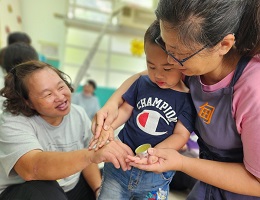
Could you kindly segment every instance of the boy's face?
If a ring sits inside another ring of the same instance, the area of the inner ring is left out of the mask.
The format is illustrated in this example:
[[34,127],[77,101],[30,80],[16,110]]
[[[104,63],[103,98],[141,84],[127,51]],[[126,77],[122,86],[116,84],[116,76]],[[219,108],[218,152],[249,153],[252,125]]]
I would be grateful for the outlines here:
[[167,55],[156,43],[152,44],[148,42],[147,42],[145,46],[146,60],[147,65],[148,73],[150,80],[159,86],[160,88],[165,89],[178,89],[179,84],[181,81],[182,73],[178,70],[173,68],[174,65],[168,63],[167,59]]

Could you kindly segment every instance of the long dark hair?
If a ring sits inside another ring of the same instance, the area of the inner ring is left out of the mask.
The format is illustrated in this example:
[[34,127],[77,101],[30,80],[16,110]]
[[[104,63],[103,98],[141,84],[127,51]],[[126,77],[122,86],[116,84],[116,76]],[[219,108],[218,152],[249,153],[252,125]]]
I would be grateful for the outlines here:
[[29,98],[29,92],[27,88],[25,83],[25,79],[29,77],[36,71],[41,70],[45,68],[48,68],[56,72],[58,76],[62,79],[73,93],[73,89],[71,85],[71,80],[69,76],[61,71],[57,69],[46,63],[38,61],[29,61],[20,64],[16,66],[6,75],[5,80],[5,87],[0,90],[0,95],[6,98],[3,104],[4,110],[16,115],[22,114],[29,117],[39,113],[35,110],[30,108],[26,103]]

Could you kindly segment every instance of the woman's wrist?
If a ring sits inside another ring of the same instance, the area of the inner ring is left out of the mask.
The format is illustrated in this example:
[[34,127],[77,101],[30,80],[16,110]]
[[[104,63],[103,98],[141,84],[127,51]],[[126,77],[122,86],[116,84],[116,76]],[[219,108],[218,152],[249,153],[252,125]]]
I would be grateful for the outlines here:
[[94,190],[94,194],[97,196],[100,189],[100,186],[98,187]]

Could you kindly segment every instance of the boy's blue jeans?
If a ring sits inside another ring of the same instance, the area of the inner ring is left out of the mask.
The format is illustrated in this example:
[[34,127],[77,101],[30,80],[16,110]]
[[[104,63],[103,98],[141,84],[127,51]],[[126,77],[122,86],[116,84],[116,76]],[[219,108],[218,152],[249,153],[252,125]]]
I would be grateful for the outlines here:
[[169,185],[175,172],[176,171],[171,171],[163,173],[158,174],[137,169],[137,168],[132,167],[132,169],[127,171],[123,171],[122,169],[117,169],[110,163],[105,163],[103,171],[103,176],[101,189],[100,194],[98,198],[100,200],[143,200],[147,199],[152,200],[167,200],[169,191]]

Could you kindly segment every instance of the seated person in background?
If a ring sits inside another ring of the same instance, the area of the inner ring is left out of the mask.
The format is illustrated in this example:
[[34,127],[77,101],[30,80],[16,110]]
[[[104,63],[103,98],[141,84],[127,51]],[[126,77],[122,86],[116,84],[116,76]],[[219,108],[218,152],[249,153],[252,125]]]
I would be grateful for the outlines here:
[[[9,72],[14,66],[23,62],[31,60],[38,60],[38,55],[35,49],[31,46],[26,43],[22,42],[15,42],[2,49],[1,50],[0,54],[1,66],[1,72],[3,73],[1,76],[2,82],[0,82],[1,86],[0,88],[1,90],[4,86],[4,78],[5,74]],[[2,109],[3,102],[5,98],[0,96],[0,113],[2,113],[3,107]]]
[[[2,65],[0,64],[0,91],[4,86],[4,82],[5,70]],[[3,107],[2,109],[3,102],[5,98],[0,96],[0,115],[3,111]],[[3,63],[2,62],[4,55],[4,51],[2,48],[0,51],[0,63]]]
[[[6,73],[6,71],[3,67],[1,63],[2,63],[4,54],[4,49],[3,47],[0,51],[0,88],[1,90],[4,86],[4,77]],[[0,97],[0,113],[1,115],[3,108],[2,110],[2,105],[5,98],[1,96]]]
[[[172,148],[178,150],[186,144],[194,127],[195,117],[195,111],[188,89],[182,80],[181,72],[167,62],[167,56],[163,50],[156,44],[155,40],[160,34],[159,22],[155,21],[147,30],[144,37],[144,44],[148,74],[139,78],[122,97],[125,101],[120,107],[117,119],[113,122],[109,131],[103,130],[99,138],[94,137],[89,148],[98,148],[102,146],[104,141],[106,142],[109,137],[113,136],[114,130],[125,123],[124,128],[120,131],[118,136],[121,141],[127,145],[134,151],[140,145],[147,143],[156,148]],[[152,172],[148,172],[134,168],[126,172],[120,169],[117,169],[108,163],[105,163],[103,173],[103,180],[100,193],[98,199],[103,200],[112,199],[116,200],[127,199],[167,199],[169,192],[169,185],[175,172],[173,171],[157,174]],[[145,162],[155,162],[152,157],[148,158],[139,158]]]
[[109,161],[113,162],[118,169],[121,166],[125,171],[128,167],[125,162],[125,159],[128,154],[133,154],[130,148],[119,142],[113,141],[106,145],[101,149],[97,151],[90,151],[86,148],[92,135],[91,130],[91,123],[84,110],[79,106],[71,104],[71,93],[73,89],[66,74],[47,64],[39,61],[29,61],[18,65],[10,70],[5,79],[5,87],[0,90],[0,94],[6,98],[4,102],[4,111],[0,119],[0,200],[12,200],[16,199],[29,200],[84,200],[82,199],[94,200],[101,184],[101,176],[97,163]]
[[3,47],[5,48],[0,49],[0,67],[3,68],[1,69],[5,71],[2,66],[3,64],[4,55],[5,49],[7,47]]
[[25,43],[21,42],[18,42],[11,44],[5,48],[5,50],[3,58],[3,67],[6,71],[8,73],[12,68],[18,64],[22,63],[26,61],[35,60],[39,60],[38,54],[37,53],[35,49],[31,46]]
[[83,91],[78,93],[73,93],[72,96],[72,103],[76,104],[82,107],[83,107],[87,114],[90,119],[91,120],[92,120],[97,111],[100,109],[100,106],[98,98],[94,95],[94,91],[96,90],[96,84],[94,80],[88,80],[84,86],[83,87]]
[[10,45],[17,42],[23,42],[29,45],[31,45],[31,39],[29,35],[23,32],[13,32],[9,34],[7,38],[7,45]]
[[[23,32],[11,32],[13,33],[9,33],[7,39],[7,46],[8,46],[15,43],[20,42],[24,43],[28,45],[31,45],[31,40],[30,36]],[[6,47],[3,47],[0,51],[0,64],[2,67],[3,63],[3,60],[4,54]]]

